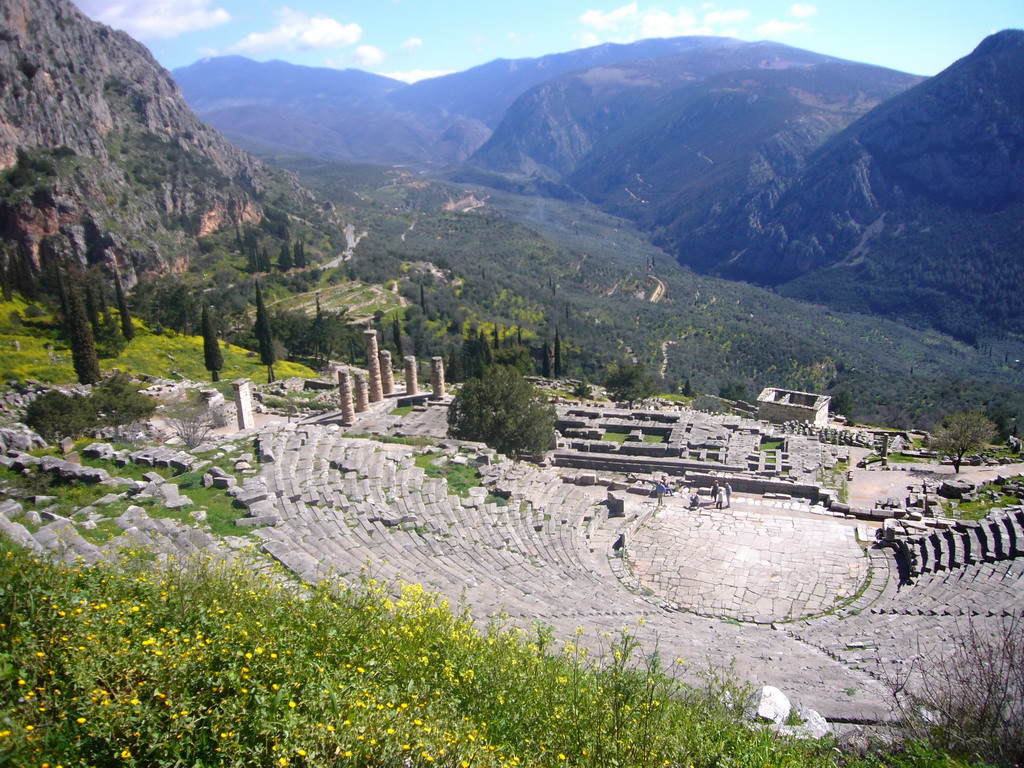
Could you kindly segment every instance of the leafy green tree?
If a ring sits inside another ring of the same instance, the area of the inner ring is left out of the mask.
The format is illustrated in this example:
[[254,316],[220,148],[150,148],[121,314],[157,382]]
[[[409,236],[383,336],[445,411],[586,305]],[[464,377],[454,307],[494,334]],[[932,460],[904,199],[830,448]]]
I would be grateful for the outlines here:
[[480,441],[497,450],[516,459],[526,456],[538,456],[549,448],[554,431],[555,409],[517,370],[506,366],[491,366],[485,370],[482,377],[468,380],[453,400],[448,411],[449,435],[455,438]]
[[511,367],[517,370],[524,375],[533,375],[535,368],[535,364],[528,348],[520,345],[505,346],[493,352],[493,363],[496,365],[502,365]]
[[213,383],[219,381],[219,374],[223,367],[223,356],[217,334],[207,307],[205,305],[202,310],[202,316],[201,320],[205,366],[211,373]]
[[119,433],[125,425],[147,420],[155,411],[156,403],[152,398],[139,392],[139,386],[128,374],[118,371],[105,379],[95,387],[89,399],[95,411],[96,427],[114,427]]
[[94,339],[84,301],[81,282],[74,273],[66,274],[67,310],[65,317],[65,327],[68,335],[72,353],[72,361],[77,377],[82,384],[93,384],[99,381],[101,376]]
[[263,300],[262,291],[258,281],[256,287],[256,317],[254,329],[259,353],[262,364],[266,365],[268,370],[268,382],[273,382],[275,379],[273,366],[277,359],[272,329],[269,316]]
[[931,438],[930,445],[934,450],[949,456],[952,460],[955,472],[959,473],[964,456],[969,452],[978,450],[992,441],[997,432],[996,425],[983,414],[975,412],[952,414],[946,417],[942,426],[938,428]]
[[73,437],[104,427],[114,427],[119,433],[125,425],[147,419],[155,412],[156,404],[154,400],[138,391],[138,385],[125,373],[117,372],[96,385],[89,395],[67,395],[57,390],[51,390],[37,397],[26,410],[25,422],[45,438]]
[[606,378],[604,384],[614,400],[626,401],[631,408],[634,403],[648,399],[657,393],[657,388],[655,380],[640,363],[614,366]]
[[94,340],[99,358],[113,358],[118,356],[128,343],[124,336],[120,325],[108,309],[101,317],[99,324],[94,330]]

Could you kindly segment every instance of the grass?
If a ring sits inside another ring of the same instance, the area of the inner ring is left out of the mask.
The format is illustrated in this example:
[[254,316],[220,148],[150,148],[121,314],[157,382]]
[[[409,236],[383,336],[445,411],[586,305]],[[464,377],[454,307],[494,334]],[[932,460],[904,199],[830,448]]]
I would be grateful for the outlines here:
[[[952,504],[948,508],[952,516],[967,520],[976,520],[983,519],[992,510],[1021,504],[1021,500],[1014,494],[1004,493],[1003,486],[995,484],[990,484],[980,487],[977,493],[985,495],[992,493],[998,494],[996,499],[989,498],[979,501],[963,501]],[[1010,480],[1020,482],[1024,481],[1024,477],[1018,476]]]
[[[156,567],[148,556],[128,553],[120,563],[90,567],[45,562],[0,541],[0,691],[0,748],[9,765],[242,766],[579,766],[722,766],[832,768],[837,762],[831,743],[785,739],[741,721],[745,692],[718,676],[702,689],[683,687],[665,673],[656,657],[643,659],[627,629],[610,639],[602,662],[590,657],[575,641],[555,643],[550,628],[516,630],[494,621],[480,630],[468,614],[456,612],[418,586],[381,585],[368,578],[354,585],[326,582],[300,596],[281,580],[261,578],[245,560],[234,566],[202,560]],[[886,765],[907,768],[968,765],[920,748],[884,760]],[[842,764],[855,768],[879,765],[878,756],[844,756]]]
[[412,412],[414,406],[408,405],[394,408],[390,413],[390,415],[395,416],[405,416]]
[[[19,298],[9,302],[0,302],[0,380],[20,380],[33,379],[55,384],[67,384],[77,380],[72,367],[70,350],[55,325],[52,317],[44,312],[37,317],[28,317],[28,305]],[[100,366],[105,371],[120,369],[135,375],[146,374],[165,378],[208,381],[211,374],[205,369],[201,337],[167,333],[153,333],[143,323],[135,322],[136,336],[117,357],[100,359]],[[250,351],[233,345],[222,345],[224,362],[220,377],[226,381],[239,378],[250,378],[257,382],[266,381],[266,369]],[[274,365],[277,378],[300,377],[314,377],[315,373],[305,366],[285,361]],[[14,311],[22,318],[17,321],[11,319]]]
[[774,439],[763,437],[759,445],[758,450],[763,452],[783,450],[784,440],[778,439]]
[[373,317],[377,311],[386,314],[399,310],[404,307],[406,302],[397,294],[378,285],[370,285],[356,281],[331,284],[323,280],[315,290],[304,293],[293,294],[287,297],[270,303],[267,307],[275,312],[282,309],[300,310],[313,315],[318,297],[322,311],[344,311],[349,321]]
[[606,441],[620,443],[624,443],[629,436],[629,432],[606,430],[603,434],[601,440]]
[[[150,517],[172,519],[191,525],[199,524],[190,516],[192,510],[203,508],[207,514],[206,524],[213,533],[222,536],[243,536],[251,533],[251,529],[235,526],[234,521],[246,515],[244,510],[235,506],[232,498],[222,489],[202,487],[201,478],[207,469],[176,475],[171,469],[164,467],[149,467],[130,463],[124,467],[118,467],[112,462],[83,456],[81,464],[107,470],[110,474],[140,481],[146,473],[155,473],[178,485],[180,493],[192,501],[193,505],[176,509],[167,509],[152,498],[125,498],[97,508],[97,512],[106,519],[98,521],[95,529],[89,530],[79,527],[82,536],[99,545],[123,532],[112,520],[133,504],[143,506]],[[26,511],[47,509],[63,517],[69,517],[82,507],[90,505],[101,497],[122,490],[103,485],[57,482],[52,475],[37,470],[23,476],[0,466],[0,487],[15,489]],[[225,457],[215,461],[214,465],[233,473],[233,462]],[[37,495],[52,496],[52,500],[35,504],[24,497]],[[51,450],[35,451],[36,455],[60,455],[59,451]],[[76,449],[95,441],[87,439],[78,441]]]
[[473,466],[454,463],[450,460],[438,465],[437,460],[444,454],[429,452],[418,455],[415,460],[416,465],[425,470],[427,476],[446,479],[450,493],[463,498],[469,496],[469,490],[479,486],[480,475],[477,469]]
[[893,463],[929,463],[928,461],[919,457],[913,456],[898,452],[896,452],[887,454],[887,460]]

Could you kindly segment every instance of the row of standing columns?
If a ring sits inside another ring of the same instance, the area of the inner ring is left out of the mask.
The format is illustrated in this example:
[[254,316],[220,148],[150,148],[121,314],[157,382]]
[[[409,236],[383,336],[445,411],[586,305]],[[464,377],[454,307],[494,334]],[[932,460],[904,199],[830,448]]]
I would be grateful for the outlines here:
[[[391,353],[386,350],[379,350],[376,330],[366,330],[369,382],[363,372],[338,371],[338,383],[342,422],[347,425],[353,423],[355,414],[366,411],[371,403],[382,401],[385,396],[395,394],[395,389]],[[252,408],[251,380],[239,379],[234,383],[238,429],[253,429],[255,423]],[[443,358],[433,356],[431,368],[432,390],[431,399],[440,400],[446,396]],[[404,360],[405,368],[405,396],[419,394],[417,367],[417,359],[413,356],[406,356]]]
[[[377,331],[368,329],[365,333],[367,343],[368,381],[362,372],[338,371],[338,383],[342,423],[347,424],[354,422],[355,414],[367,410],[369,404],[382,401],[385,396],[395,394],[395,388],[391,352],[378,349]],[[442,399],[445,395],[444,363],[442,357],[433,357],[431,367],[432,390],[431,399]],[[405,367],[405,396],[419,394],[416,357],[407,355],[404,359]]]

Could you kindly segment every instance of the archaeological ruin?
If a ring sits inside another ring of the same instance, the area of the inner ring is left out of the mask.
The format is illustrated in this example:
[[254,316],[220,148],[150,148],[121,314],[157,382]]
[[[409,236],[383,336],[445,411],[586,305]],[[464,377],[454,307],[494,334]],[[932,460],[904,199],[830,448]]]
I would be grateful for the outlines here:
[[[237,523],[266,555],[306,582],[371,574],[381,582],[416,582],[471,610],[480,621],[499,616],[527,628],[541,622],[562,638],[584,628],[584,642],[600,653],[623,627],[666,659],[686,659],[673,673],[695,683],[710,665],[728,667],[741,680],[777,686],[833,723],[884,722],[893,716],[889,680],[950,640],[966,622],[993,635],[1024,608],[1024,506],[1009,506],[980,522],[949,519],[937,505],[941,479],[900,466],[855,466],[893,436],[791,417],[785,423],[698,411],[668,403],[653,409],[619,409],[575,402],[558,403],[555,445],[541,465],[510,461],[483,445],[446,439],[447,393],[442,360],[431,360],[431,391],[419,392],[416,358],[404,358],[404,380],[395,381],[389,357],[378,354],[376,336],[367,333],[370,373],[345,367],[325,395],[334,406],[322,414],[255,424],[244,414],[249,382],[238,382],[240,432],[227,432],[192,453],[165,446],[126,452],[97,441],[82,452],[120,462],[204,472],[202,484],[224,489],[243,513]],[[171,480],[154,473],[134,482],[11,446],[0,461],[16,471],[29,467],[69,477],[85,472],[133,505],[113,519],[122,533],[102,546],[87,542],[80,529],[104,518],[99,506],[71,518],[37,519],[16,499],[3,502],[0,531],[38,552],[93,562],[124,545],[148,546],[166,555],[209,549],[229,554],[235,545],[202,529],[202,509],[193,512],[197,527],[147,514],[138,498],[189,509],[191,502]],[[861,504],[842,500],[839,490],[855,472],[902,484],[902,497]],[[480,483],[460,496],[438,475],[445,465],[473,468]],[[224,472],[198,456],[224,456],[237,470]],[[432,438],[407,445],[404,437]]]
[[828,425],[830,396],[768,387],[758,395],[758,419],[774,423],[783,423],[793,421],[803,421],[818,427],[824,427]]

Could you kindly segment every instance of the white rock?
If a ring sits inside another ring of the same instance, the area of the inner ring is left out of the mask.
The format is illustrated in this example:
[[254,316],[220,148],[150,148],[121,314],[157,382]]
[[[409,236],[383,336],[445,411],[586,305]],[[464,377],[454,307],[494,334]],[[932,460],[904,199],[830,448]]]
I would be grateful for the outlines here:
[[754,719],[760,719],[771,722],[777,725],[784,725],[791,712],[791,705],[788,699],[781,690],[773,686],[763,686],[760,692],[754,694],[749,714]]

